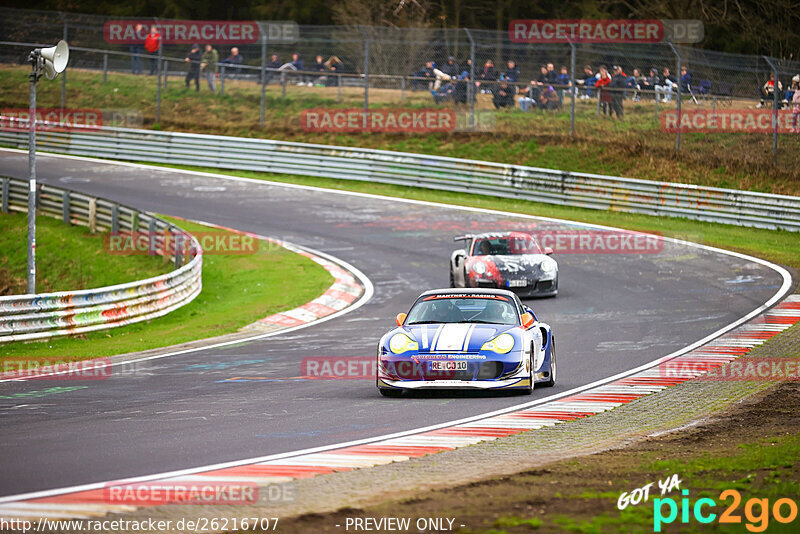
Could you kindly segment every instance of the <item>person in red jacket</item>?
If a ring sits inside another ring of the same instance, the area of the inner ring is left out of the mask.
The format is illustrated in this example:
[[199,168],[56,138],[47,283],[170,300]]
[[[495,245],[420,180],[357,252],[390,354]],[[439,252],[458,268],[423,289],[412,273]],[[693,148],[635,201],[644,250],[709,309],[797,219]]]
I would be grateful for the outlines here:
[[150,75],[154,75],[156,73],[157,65],[157,57],[161,44],[161,37],[157,27],[154,26],[150,28],[150,32],[145,40],[144,46],[146,51],[150,56]]
[[604,114],[608,114],[611,112],[610,108],[612,100],[612,96],[610,91],[600,89],[609,85],[611,81],[611,77],[605,65],[601,65],[598,70],[597,79],[595,86],[599,91],[600,95],[600,106]]

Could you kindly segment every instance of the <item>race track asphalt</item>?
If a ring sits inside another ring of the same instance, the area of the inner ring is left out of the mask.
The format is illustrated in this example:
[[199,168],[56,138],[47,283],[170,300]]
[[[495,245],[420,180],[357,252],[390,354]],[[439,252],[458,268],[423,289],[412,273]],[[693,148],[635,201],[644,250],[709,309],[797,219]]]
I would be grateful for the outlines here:
[[[56,380],[0,383],[0,496],[177,470],[360,439],[471,416],[529,401],[532,397],[508,396],[430,395],[384,400],[371,380],[300,380],[302,359],[317,356],[372,356],[380,336],[393,326],[395,314],[406,309],[422,290],[448,286],[448,262],[453,236],[463,232],[499,229],[571,229],[575,227],[516,217],[269,184],[252,184],[147,167],[122,166],[97,160],[68,159],[39,155],[37,173],[41,182],[111,199],[148,211],[206,221],[278,238],[327,252],[354,265],[369,277],[375,286],[375,296],[358,310],[320,325],[266,339],[144,362],[133,372],[98,381]],[[659,250],[645,254],[559,254],[560,290],[558,298],[529,301],[541,320],[552,324],[558,341],[559,382],[554,389],[536,389],[533,400],[611,376],[671,353],[731,323],[768,300],[783,282],[777,272],[760,264],[708,250],[667,242]],[[27,178],[27,154],[0,149],[0,175]],[[26,393],[54,387],[85,386],[80,389],[36,397]],[[234,377],[252,377],[250,381],[229,381]]]

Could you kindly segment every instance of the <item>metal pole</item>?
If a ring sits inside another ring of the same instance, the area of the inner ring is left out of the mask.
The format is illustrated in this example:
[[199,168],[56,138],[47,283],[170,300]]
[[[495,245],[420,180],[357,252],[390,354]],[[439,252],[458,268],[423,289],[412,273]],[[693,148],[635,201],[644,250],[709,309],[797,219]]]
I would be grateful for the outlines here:
[[469,125],[469,130],[474,130],[475,121],[474,120],[474,106],[476,98],[475,91],[475,42],[469,29],[465,28],[465,32],[470,42],[470,58],[471,62],[470,67],[470,75],[469,82],[467,86],[467,96],[470,108]]
[[261,34],[262,47],[261,48],[261,68],[260,73],[261,77],[260,114],[260,125],[263,129],[265,122],[265,100],[266,78],[266,66],[267,44],[267,40],[268,36],[263,24],[259,23]]
[[365,45],[364,52],[364,100],[363,127],[365,131],[367,129],[368,119],[369,95],[369,61],[370,43],[368,34],[360,25],[360,29],[364,38]]
[[[65,108],[66,88],[66,69],[62,74],[61,100],[61,108],[64,109]],[[59,12],[59,15],[62,21],[63,25],[63,40],[68,42],[68,27],[66,18],[63,12]]]
[[774,80],[773,93],[772,117],[773,135],[773,165],[777,167],[778,139],[778,115],[779,95],[778,82],[779,84],[777,66],[768,56],[762,56],[771,68],[772,68]]
[[166,90],[168,85],[167,80],[168,82],[169,61],[168,60],[164,60],[163,65],[163,86],[164,90]]
[[342,84],[342,75],[338,73],[337,74],[337,103],[341,104],[342,100],[342,90],[341,92]]
[[27,294],[36,294],[36,267],[35,263],[36,235],[36,172],[35,168],[36,142],[36,84],[39,74],[39,65],[40,55],[35,51],[31,56],[33,67],[30,77],[29,116],[29,177],[28,210],[27,214],[28,222],[27,247]]
[[108,53],[104,53],[103,58],[103,83],[104,85],[107,81],[108,58]]
[[681,67],[681,57],[678,51],[672,42],[668,42],[676,57],[677,73],[677,126],[675,146],[675,150],[677,153],[680,149],[681,129],[682,109],[681,105],[682,101],[681,96],[680,71]]
[[405,76],[401,76],[401,103],[405,103]]
[[162,51],[163,47],[162,45],[163,41],[159,40],[159,44],[157,60],[157,97],[155,119],[155,123],[160,124],[161,98],[161,87],[162,71],[161,73],[162,65]]
[[571,91],[572,96],[571,100],[570,121],[570,136],[574,138],[575,132],[575,116],[576,94],[577,89],[576,80],[576,48],[574,43],[570,42],[571,54],[571,78],[572,82]]
[[224,64],[220,66],[220,95],[224,95],[225,83],[225,66]]

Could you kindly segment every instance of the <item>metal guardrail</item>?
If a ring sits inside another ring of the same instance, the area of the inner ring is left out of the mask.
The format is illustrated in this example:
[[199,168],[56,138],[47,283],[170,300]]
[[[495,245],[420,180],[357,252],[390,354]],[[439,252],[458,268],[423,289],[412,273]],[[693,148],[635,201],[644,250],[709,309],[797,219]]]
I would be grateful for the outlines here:
[[[114,128],[105,128],[95,131],[41,132],[36,143],[43,150],[103,158],[291,174],[384,183],[518,199],[587,208],[676,217],[753,227],[800,231],[800,197],[789,196],[553,170],[524,166],[390,151],[221,136]],[[16,131],[0,131],[0,143],[27,148],[26,127]]]
[[[149,214],[109,201],[41,184],[36,193],[39,213],[60,218],[66,223],[87,226],[93,231],[107,230],[125,237],[138,237],[137,232],[144,232],[149,252],[174,261],[175,269],[169,273],[143,280],[101,288],[30,295],[0,296],[0,343],[83,333],[121,326],[162,316],[190,302],[200,293],[202,286],[202,250],[196,239],[176,226]],[[1,177],[0,201],[3,212],[27,212],[28,181]],[[184,254],[188,255],[189,261],[184,264]]]

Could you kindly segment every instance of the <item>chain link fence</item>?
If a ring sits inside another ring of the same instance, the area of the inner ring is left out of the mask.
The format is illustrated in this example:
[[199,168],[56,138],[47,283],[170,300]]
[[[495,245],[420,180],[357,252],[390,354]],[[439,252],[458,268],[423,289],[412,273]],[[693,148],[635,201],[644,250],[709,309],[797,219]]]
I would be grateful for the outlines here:
[[[63,37],[71,46],[70,67],[61,79],[61,108],[75,106],[66,96],[76,70],[95,74],[94,83],[106,84],[111,74],[145,77],[138,92],[143,100],[155,101],[155,106],[144,111],[144,125],[181,124],[181,115],[166,103],[211,90],[250,105],[242,123],[285,129],[308,129],[303,112],[319,108],[355,110],[440,108],[454,110],[455,130],[523,133],[531,128],[524,112],[550,113],[559,118],[543,126],[555,135],[572,136],[591,129],[601,114],[649,127],[650,135],[673,139],[680,151],[682,130],[665,127],[665,116],[682,118],[691,114],[767,108],[768,123],[758,130],[773,139],[774,164],[795,165],[797,156],[780,153],[780,140],[791,120],[792,77],[800,74],[800,62],[760,56],[736,55],[667,43],[647,44],[520,44],[511,42],[506,32],[464,29],[321,26],[299,26],[299,37],[294,43],[270,42],[266,31],[254,43],[212,46],[218,51],[219,64],[205,66],[198,80],[188,74],[199,67],[197,60],[187,61],[191,45],[164,43],[157,53],[147,53],[140,44],[108,44],[102,29],[110,19],[104,16],[0,8],[0,64],[24,65],[32,45],[52,45]],[[597,76],[603,65],[612,81],[604,86]],[[227,63],[234,45],[242,63]],[[769,83],[770,75],[778,80],[775,91]]]

